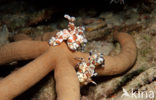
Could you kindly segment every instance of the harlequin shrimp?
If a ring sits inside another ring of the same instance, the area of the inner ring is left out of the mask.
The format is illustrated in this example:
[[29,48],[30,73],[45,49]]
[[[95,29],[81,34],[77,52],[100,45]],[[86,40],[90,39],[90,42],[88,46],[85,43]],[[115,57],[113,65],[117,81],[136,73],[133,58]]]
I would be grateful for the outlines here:
[[82,57],[81,60],[79,64],[77,66],[77,75],[81,85],[86,85],[91,82],[94,84],[97,84],[90,78],[92,77],[97,75],[98,74],[94,71],[96,67],[97,66],[102,65],[103,68],[104,66],[104,61],[103,54],[100,53],[96,54],[92,54],[90,51],[90,55],[88,59],[88,63],[87,61],[86,63]]
[[68,47],[72,50],[76,50],[82,45],[80,44],[85,44],[87,43],[87,39],[85,38],[84,33],[85,28],[83,27],[79,27],[81,26],[76,27],[74,23],[75,19],[75,17],[70,17],[70,16],[65,14],[64,16],[67,20],[68,18],[69,23],[68,24],[68,29],[64,29],[58,32],[57,32],[55,37],[51,37],[51,39],[49,41],[49,45],[50,45],[54,46],[59,45],[65,40],[67,43]]
[[[86,37],[85,39],[84,32],[85,28],[83,27],[79,27],[81,26],[76,27],[74,23],[75,19],[75,17],[71,17],[68,15],[64,15],[64,17],[68,19],[69,23],[68,24],[68,29],[64,29],[58,32],[57,32],[55,37],[51,37],[51,39],[49,41],[49,45],[55,46],[59,45],[65,40],[68,46],[71,50],[76,50],[81,46],[83,45],[81,44],[86,44],[87,42]],[[81,84],[86,85],[90,82],[95,83],[93,84],[97,84],[91,79],[92,76],[96,76],[98,74],[94,72],[95,68],[95,67],[100,65],[104,66],[104,61],[103,54],[97,53],[99,54],[92,54],[92,52],[90,52],[90,55],[88,59],[88,62],[85,62],[83,58],[81,58],[80,63],[77,64],[77,75],[79,80]]]

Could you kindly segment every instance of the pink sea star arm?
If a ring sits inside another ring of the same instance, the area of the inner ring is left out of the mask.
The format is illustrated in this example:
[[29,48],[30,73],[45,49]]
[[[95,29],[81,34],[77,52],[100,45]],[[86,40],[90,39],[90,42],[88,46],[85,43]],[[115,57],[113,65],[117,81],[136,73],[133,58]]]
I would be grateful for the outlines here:
[[58,64],[57,65],[55,69],[55,70],[54,74],[55,73],[56,87],[57,96],[58,96],[57,100],[80,100],[80,87],[78,78],[76,74],[76,72],[74,68],[70,63],[69,61],[63,60]]
[[54,48],[50,48],[49,50],[42,55],[35,59],[35,60],[24,66],[18,70],[12,73],[5,78],[0,81],[0,100],[10,100],[22,93],[26,90],[31,87],[44,77],[52,70],[54,69],[56,63],[55,62],[56,59],[54,50],[51,50]]

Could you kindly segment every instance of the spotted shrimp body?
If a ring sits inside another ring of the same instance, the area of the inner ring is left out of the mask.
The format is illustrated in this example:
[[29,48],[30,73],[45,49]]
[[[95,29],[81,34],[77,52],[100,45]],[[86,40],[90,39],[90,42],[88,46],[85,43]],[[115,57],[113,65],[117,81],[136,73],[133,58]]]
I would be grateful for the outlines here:
[[88,59],[88,62],[85,62],[83,58],[82,58],[81,62],[77,65],[78,70],[77,68],[77,75],[79,80],[81,84],[82,85],[86,85],[91,82],[94,84],[96,84],[96,82],[95,82],[90,78],[97,75],[97,73],[95,71],[96,66],[102,65],[100,66],[104,67],[104,61],[103,54],[97,53],[99,54],[92,54],[94,55],[91,54]]
[[[49,41],[49,45],[54,46],[60,45],[63,41],[67,41],[66,42],[69,48],[70,49],[76,51],[83,43],[85,47],[86,42],[87,44],[87,39],[86,39],[84,34],[85,28],[83,27],[79,27],[81,26],[76,27],[74,23],[75,19],[75,17],[71,17],[68,15],[64,15],[65,18],[69,20],[68,27],[68,29],[64,29],[58,32],[57,32],[55,37],[51,37],[51,39]],[[96,66],[103,65],[104,65],[104,60],[103,55],[99,53],[97,54],[93,54],[93,56],[90,52],[90,55],[88,59],[88,62],[84,61],[83,57],[80,62],[80,63],[77,64],[77,75],[79,80],[82,85],[86,85],[91,82],[95,84],[97,84],[90,78],[92,77],[97,75],[98,74],[94,71],[96,67]]]
[[83,27],[79,27],[81,26],[76,27],[74,23],[75,19],[75,17],[71,17],[68,15],[64,15],[65,18],[68,19],[69,23],[68,24],[68,29],[65,29],[61,31],[57,32],[55,37],[51,37],[51,39],[49,41],[49,45],[55,46],[59,45],[64,41],[66,41],[68,46],[70,49],[75,51],[76,50],[80,47],[82,43],[87,43],[87,39],[86,39],[84,34],[85,28]]

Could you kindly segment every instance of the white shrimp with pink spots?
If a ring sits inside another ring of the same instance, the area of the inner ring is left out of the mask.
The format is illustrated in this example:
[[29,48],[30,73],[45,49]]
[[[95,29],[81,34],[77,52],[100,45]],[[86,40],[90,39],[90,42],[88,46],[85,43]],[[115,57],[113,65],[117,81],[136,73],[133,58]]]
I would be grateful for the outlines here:
[[55,46],[59,45],[64,41],[66,41],[68,46],[71,50],[77,50],[81,45],[83,42],[84,44],[88,41],[87,40],[84,35],[84,32],[85,28],[83,27],[76,27],[74,23],[75,19],[75,17],[70,17],[69,15],[65,15],[63,16],[69,20],[68,29],[64,29],[61,31],[57,32],[55,37],[51,37],[51,39],[49,41],[49,45]]
[[[58,32],[57,32],[55,37],[51,37],[51,39],[49,41],[49,45],[54,46],[60,45],[64,40],[67,44],[69,48],[70,49],[75,51],[76,50],[84,43],[84,44],[87,43],[87,39],[85,37],[84,32],[85,28],[83,27],[79,27],[81,26],[76,27],[74,23],[75,19],[75,17],[70,17],[69,15],[65,15],[63,16],[69,20],[68,29],[64,29]],[[104,65],[104,59],[102,54],[98,53],[99,54],[90,54],[90,57],[88,59],[88,63],[87,61],[86,63],[82,57],[83,60],[78,64],[77,65],[77,75],[79,80],[81,84],[86,85],[91,82],[95,84],[97,84],[90,78],[97,75],[98,74],[94,72],[96,71],[94,71],[96,66],[100,65]]]
[[97,73],[95,71],[96,66],[102,65],[100,66],[104,67],[104,61],[103,54],[99,53],[97,54],[93,54],[92,56],[92,53],[88,59],[88,62],[85,62],[83,58],[82,60],[77,66],[78,70],[77,71],[77,75],[79,80],[81,84],[82,85],[86,85],[91,82],[94,84],[96,84],[96,82],[95,82],[90,78],[97,75]]

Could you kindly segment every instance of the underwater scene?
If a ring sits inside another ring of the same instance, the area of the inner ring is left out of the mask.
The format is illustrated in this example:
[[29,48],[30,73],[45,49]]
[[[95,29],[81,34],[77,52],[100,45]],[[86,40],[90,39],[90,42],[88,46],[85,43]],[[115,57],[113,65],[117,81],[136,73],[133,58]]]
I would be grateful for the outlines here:
[[110,0],[96,1],[85,3],[82,1],[73,0],[69,1],[45,0],[0,0],[0,100],[156,100],[156,0]]

